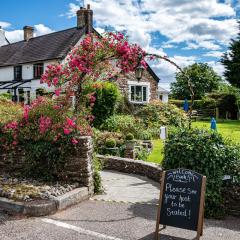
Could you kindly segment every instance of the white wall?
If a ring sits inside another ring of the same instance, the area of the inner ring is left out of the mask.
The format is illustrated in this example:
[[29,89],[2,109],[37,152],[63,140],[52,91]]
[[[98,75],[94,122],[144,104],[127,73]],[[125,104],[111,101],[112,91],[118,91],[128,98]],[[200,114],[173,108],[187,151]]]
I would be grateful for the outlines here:
[[[168,101],[168,96],[169,94],[165,92],[160,93],[162,92],[158,92],[158,96],[159,100],[160,100],[164,103],[167,103]],[[162,96],[162,99],[159,97]]]
[[33,78],[33,64],[23,64],[22,67],[22,79],[24,80],[28,80]]
[[14,77],[13,67],[12,66],[10,67],[1,67],[0,70],[0,81],[11,81],[15,78]]

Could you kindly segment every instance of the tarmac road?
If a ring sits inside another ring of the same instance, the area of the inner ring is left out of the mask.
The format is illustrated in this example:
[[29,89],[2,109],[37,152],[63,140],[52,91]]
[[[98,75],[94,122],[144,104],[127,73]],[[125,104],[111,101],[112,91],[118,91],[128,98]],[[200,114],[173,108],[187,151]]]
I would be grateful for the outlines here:
[[[0,210],[0,240],[91,240],[105,239],[108,240],[147,240],[154,239],[154,234],[157,209],[156,202],[159,194],[158,187],[155,183],[145,178],[135,175],[129,175],[103,171],[102,173],[107,194],[94,197],[94,199],[83,202],[68,209],[50,216],[39,218],[18,219],[17,217],[11,217]],[[215,220],[206,220],[202,240],[240,240],[240,218],[229,217],[223,221]],[[176,228],[168,227],[161,232],[161,240],[178,240],[193,239],[197,233]]]

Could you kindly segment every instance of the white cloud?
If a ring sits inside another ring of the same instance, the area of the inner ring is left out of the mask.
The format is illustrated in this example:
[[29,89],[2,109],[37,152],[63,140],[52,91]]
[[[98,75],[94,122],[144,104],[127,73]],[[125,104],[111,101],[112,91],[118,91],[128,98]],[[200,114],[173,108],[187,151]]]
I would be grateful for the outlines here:
[[204,49],[213,50],[217,50],[221,49],[221,47],[213,42],[214,41],[202,41],[197,43],[189,42],[187,43],[187,47],[183,48],[186,50],[195,49],[203,48]]
[[23,40],[23,30],[15,30],[11,31],[5,31],[6,38],[7,38],[10,43],[12,43]]
[[38,25],[34,25],[35,29],[35,35],[38,36],[44,35],[50,33],[54,32],[53,30],[48,27],[44,26],[46,25],[40,24],[36,24]]
[[210,61],[208,62],[207,62],[209,66],[211,66],[218,75],[223,77],[224,69],[224,67],[220,62]]
[[202,56],[208,57],[221,58],[223,56],[223,52],[219,51],[211,51],[206,53]]
[[[5,33],[6,37],[10,43],[18,42],[23,40],[23,30],[5,30]],[[34,26],[35,30],[34,32],[34,37],[44,35],[49,33],[54,32],[53,30],[43,24],[37,24],[35,25]]]
[[11,27],[11,24],[7,22],[0,21],[0,27],[5,28],[9,27],[10,25]]
[[[112,28],[118,31],[125,31],[131,41],[136,42],[142,46],[147,51],[165,55],[163,49],[173,48],[176,49],[176,54],[171,59],[175,61],[182,67],[187,66],[201,60],[193,56],[183,56],[182,51],[180,57],[177,51],[178,44],[186,44],[186,47],[182,49],[196,50],[197,49],[205,49],[211,51],[201,56],[206,57],[219,57],[221,49],[229,43],[230,39],[235,37],[237,33],[236,7],[231,0],[227,0],[221,3],[217,0],[199,0],[195,1],[183,0],[163,0],[159,1],[149,0],[86,0],[84,5],[90,4],[94,12],[95,26],[100,29]],[[176,69],[168,63],[162,61],[159,63],[151,63],[151,65],[161,79],[161,83],[165,83],[174,81]],[[153,40],[152,33],[158,33],[164,36],[167,40],[163,42],[161,48],[156,49],[151,46]],[[73,0],[69,7],[68,13],[66,14],[68,18],[75,17],[80,5],[80,1]],[[208,63],[219,73],[223,73],[223,66],[213,61]]]

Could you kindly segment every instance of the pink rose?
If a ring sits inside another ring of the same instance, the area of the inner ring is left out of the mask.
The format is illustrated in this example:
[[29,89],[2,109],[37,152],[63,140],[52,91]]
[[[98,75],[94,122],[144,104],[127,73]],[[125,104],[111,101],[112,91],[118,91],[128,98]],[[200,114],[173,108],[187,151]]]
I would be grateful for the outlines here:
[[79,142],[74,138],[73,137],[71,141],[73,145],[75,145]]
[[62,89],[61,88],[57,88],[55,91],[56,96],[59,96],[60,94]]
[[63,130],[65,135],[69,135],[71,132],[71,130],[67,128],[64,128]]

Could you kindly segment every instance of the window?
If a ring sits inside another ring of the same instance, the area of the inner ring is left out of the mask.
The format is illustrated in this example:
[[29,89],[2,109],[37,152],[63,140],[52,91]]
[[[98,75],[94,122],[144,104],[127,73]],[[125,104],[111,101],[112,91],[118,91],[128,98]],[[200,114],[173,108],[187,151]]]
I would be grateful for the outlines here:
[[161,93],[159,96],[159,100],[162,101],[163,99],[163,95]]
[[33,67],[34,75],[33,73],[34,77],[35,78],[41,78],[41,76],[43,73],[43,63],[36,63],[38,64],[34,64]]
[[19,66],[15,66],[14,69],[14,80],[19,80],[17,81],[22,80],[22,67],[20,64]]
[[21,88],[19,88],[18,91],[18,101],[22,103],[23,101],[24,103],[24,90]]
[[131,94],[130,99],[132,102],[141,103],[146,102],[148,101],[147,97],[147,93],[148,91],[147,86],[135,85],[134,85],[130,86],[130,88]]

